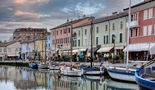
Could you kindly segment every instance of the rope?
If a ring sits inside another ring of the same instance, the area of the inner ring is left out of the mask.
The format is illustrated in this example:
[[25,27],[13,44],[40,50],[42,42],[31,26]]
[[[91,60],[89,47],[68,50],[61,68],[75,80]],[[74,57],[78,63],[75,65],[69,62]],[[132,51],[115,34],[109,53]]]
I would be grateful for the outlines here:
[[154,58],[147,63],[141,66],[144,67],[148,66],[154,63],[155,62],[155,58]]

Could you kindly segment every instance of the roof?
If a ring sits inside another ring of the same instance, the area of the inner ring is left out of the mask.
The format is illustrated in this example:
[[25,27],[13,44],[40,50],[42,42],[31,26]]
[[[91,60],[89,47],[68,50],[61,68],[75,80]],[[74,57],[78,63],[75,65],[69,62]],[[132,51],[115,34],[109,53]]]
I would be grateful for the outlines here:
[[[102,17],[104,18],[99,18],[94,20],[94,24],[95,24],[107,21],[119,18],[129,15],[128,14],[127,12],[121,12],[110,16]],[[77,27],[85,26],[90,25],[92,23],[90,22],[82,24],[79,26]],[[74,28],[78,28],[76,27],[74,27]]]
[[65,23],[55,27],[49,30],[52,30],[63,27],[68,26],[75,23],[79,22],[85,19],[89,18],[91,17],[86,17],[84,18],[72,21],[69,21]]
[[14,33],[19,32],[33,32],[31,31],[40,32],[45,32],[43,31],[47,32],[47,29],[45,28],[17,28],[14,32]]
[[11,41],[7,42],[4,42],[0,43],[0,47],[5,47],[12,44],[16,43],[18,41]]
[[[144,1],[140,3],[136,4],[130,7],[133,8],[143,5],[147,3],[149,3],[153,1],[155,1],[155,0],[146,0],[148,1]],[[129,9],[130,8],[126,8],[122,10],[124,10],[124,11]]]
[[94,21],[94,24],[103,22],[115,19],[123,17],[128,15],[129,14],[125,12],[122,12],[109,16],[97,19]]

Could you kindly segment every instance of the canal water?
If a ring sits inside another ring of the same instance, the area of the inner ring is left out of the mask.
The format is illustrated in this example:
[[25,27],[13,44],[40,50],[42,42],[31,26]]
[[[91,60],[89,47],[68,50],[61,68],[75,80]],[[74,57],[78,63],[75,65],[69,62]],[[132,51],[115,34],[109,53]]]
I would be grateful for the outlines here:
[[115,81],[103,76],[103,77],[91,76],[87,77],[82,77],[84,78],[78,77],[68,77],[66,76],[58,77],[58,71],[46,70],[34,70],[24,67],[20,67],[4,66],[0,66],[0,90],[139,90],[137,84],[121,82]]

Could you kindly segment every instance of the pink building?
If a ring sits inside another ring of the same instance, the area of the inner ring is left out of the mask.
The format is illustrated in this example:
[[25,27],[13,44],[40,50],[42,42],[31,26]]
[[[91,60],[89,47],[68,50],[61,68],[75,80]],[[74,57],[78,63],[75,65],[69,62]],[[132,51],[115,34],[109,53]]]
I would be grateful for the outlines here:
[[68,55],[71,48],[71,43],[70,43],[72,30],[71,27],[73,28],[78,26],[84,23],[86,23],[90,22],[90,17],[84,17],[84,18],[72,21],[68,21],[65,23],[51,29],[49,30],[51,30],[52,38],[52,49],[55,51],[57,51],[57,54],[63,54],[64,52],[68,52]]
[[[129,51],[129,59],[132,60],[148,60],[150,57],[151,55],[151,58],[154,53],[155,55],[155,1],[153,0],[147,0],[139,4],[135,5],[131,7],[131,15],[130,32],[129,45],[123,50],[125,51]],[[125,9],[125,11],[127,10],[129,9]]]

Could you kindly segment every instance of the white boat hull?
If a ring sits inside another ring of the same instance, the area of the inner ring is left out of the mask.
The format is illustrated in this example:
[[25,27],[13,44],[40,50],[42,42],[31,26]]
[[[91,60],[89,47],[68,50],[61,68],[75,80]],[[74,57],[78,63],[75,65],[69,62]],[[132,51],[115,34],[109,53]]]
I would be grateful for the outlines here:
[[49,68],[47,64],[39,64],[39,69],[49,69]]
[[[107,69],[108,73],[112,79],[113,78],[113,79],[117,79],[117,80],[123,80],[123,81],[131,81],[131,82],[135,82],[136,80],[135,79],[134,73],[131,73],[130,71],[127,71],[127,69],[125,68],[124,69],[126,69],[126,70],[124,70],[124,72],[121,71],[123,68],[115,68],[118,69],[115,71],[112,70],[112,68],[109,68]],[[120,69],[120,72],[119,69]]]
[[54,70],[60,70],[60,67],[58,66],[49,66],[49,69]]
[[104,73],[105,72],[97,71],[86,71],[85,74],[88,75],[100,75]]
[[71,71],[70,67],[66,67],[66,68],[61,69],[61,74],[65,75],[66,76],[75,76],[79,77],[83,75],[83,70],[73,69]]
[[85,77],[89,80],[95,81],[99,81],[104,79],[104,77],[96,76],[87,76]]

